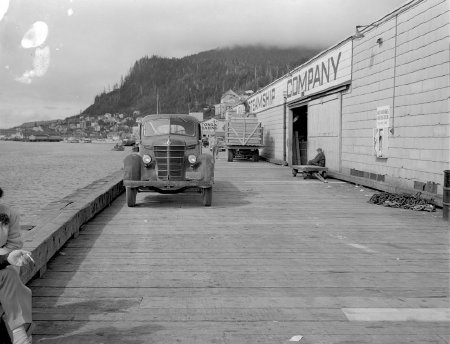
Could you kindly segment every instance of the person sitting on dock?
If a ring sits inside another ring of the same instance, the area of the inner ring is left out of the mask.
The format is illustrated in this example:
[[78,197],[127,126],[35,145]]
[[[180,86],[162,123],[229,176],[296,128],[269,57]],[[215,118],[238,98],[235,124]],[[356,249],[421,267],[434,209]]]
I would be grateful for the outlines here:
[[32,321],[31,290],[23,284],[16,270],[8,268],[9,265],[20,267],[32,262],[31,253],[24,250],[14,250],[7,254],[0,255],[0,302],[6,316],[7,325],[12,334],[13,344],[32,344],[31,334],[26,333],[30,330]]
[[[4,204],[0,203],[0,255],[7,254],[14,250],[22,248],[23,242],[21,236],[19,218],[19,214],[14,210]],[[0,198],[3,192],[0,188]]]
[[308,161],[307,164],[307,165],[311,165],[325,167],[325,161],[326,163],[325,155],[322,149],[321,148],[317,148],[317,154],[314,158],[314,159]]
[[[31,290],[24,285],[21,280],[19,275],[20,267],[32,261],[31,256],[26,256],[29,252],[21,250],[23,243],[20,231],[19,214],[6,205],[0,203],[0,304],[6,316],[6,322],[13,335],[13,344],[24,344],[31,343],[26,334],[26,325],[28,329],[31,324]],[[3,191],[0,187],[0,199],[3,195]]]

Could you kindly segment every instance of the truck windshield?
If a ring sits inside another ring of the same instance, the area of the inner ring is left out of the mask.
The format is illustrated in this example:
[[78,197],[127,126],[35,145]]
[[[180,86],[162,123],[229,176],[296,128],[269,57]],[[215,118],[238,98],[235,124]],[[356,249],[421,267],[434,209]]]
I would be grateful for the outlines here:
[[172,134],[190,136],[196,136],[196,127],[195,123],[179,118],[175,118],[173,119],[161,119],[151,120],[144,123],[143,127],[143,132],[144,136],[152,136]]

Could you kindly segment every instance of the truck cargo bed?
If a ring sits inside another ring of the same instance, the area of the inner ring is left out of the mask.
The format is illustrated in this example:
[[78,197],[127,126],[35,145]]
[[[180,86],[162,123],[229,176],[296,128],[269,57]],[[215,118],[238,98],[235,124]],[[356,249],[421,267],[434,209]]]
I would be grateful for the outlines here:
[[263,144],[263,129],[260,123],[256,117],[232,117],[226,122],[225,129],[225,146],[252,146],[261,147]]

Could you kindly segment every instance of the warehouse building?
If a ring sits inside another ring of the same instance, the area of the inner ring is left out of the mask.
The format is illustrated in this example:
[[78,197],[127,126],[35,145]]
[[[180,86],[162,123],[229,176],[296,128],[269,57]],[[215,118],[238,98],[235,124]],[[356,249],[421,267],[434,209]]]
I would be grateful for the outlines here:
[[349,37],[317,55],[310,60],[257,92],[248,99],[250,111],[255,112],[264,126],[265,146],[261,153],[262,157],[273,162],[287,164],[303,164],[314,156],[317,148],[321,147],[327,156],[326,164],[332,176],[382,190],[397,192],[419,192],[442,201],[444,170],[450,169],[450,5],[450,0],[412,0],[371,24],[356,27],[356,31]]

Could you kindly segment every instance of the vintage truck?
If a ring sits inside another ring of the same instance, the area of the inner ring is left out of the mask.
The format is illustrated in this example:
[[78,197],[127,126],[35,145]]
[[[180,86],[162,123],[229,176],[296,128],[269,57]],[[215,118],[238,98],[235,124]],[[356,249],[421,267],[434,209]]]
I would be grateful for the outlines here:
[[137,193],[153,191],[165,194],[179,193],[189,189],[195,189],[201,193],[204,206],[210,206],[212,201],[212,189],[214,181],[214,161],[210,154],[202,154],[202,140],[199,120],[188,115],[170,114],[159,114],[157,115],[148,115],[142,118],[138,126],[137,151],[125,157],[124,162],[124,178],[123,183],[126,189],[126,200],[129,207],[135,206]]
[[235,157],[244,158],[250,158],[254,161],[259,161],[259,149],[263,147],[263,128],[261,124],[254,113],[248,113],[240,115],[232,115],[225,121],[225,147],[227,151],[228,162],[232,162]]

